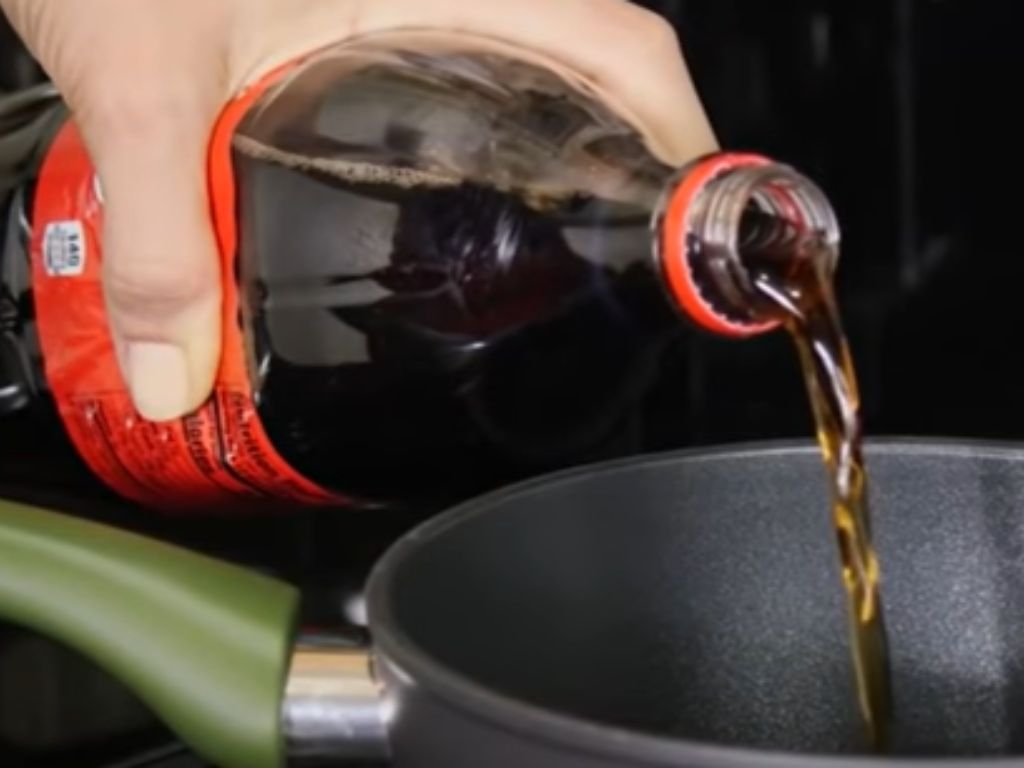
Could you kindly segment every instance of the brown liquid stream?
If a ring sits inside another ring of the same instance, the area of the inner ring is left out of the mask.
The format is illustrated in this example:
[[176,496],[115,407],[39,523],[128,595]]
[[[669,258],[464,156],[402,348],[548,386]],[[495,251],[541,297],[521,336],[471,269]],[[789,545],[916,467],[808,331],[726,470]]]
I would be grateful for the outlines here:
[[833,518],[848,603],[851,642],[859,703],[871,745],[877,752],[885,749],[891,706],[888,648],[880,595],[880,576],[878,559],[872,545],[866,468],[862,454],[862,436],[859,393],[850,350],[840,321],[827,262],[816,246],[809,246],[790,274],[780,275],[765,271],[755,275],[754,284],[759,294],[780,314],[797,347],[816,423],[816,432],[830,476]]

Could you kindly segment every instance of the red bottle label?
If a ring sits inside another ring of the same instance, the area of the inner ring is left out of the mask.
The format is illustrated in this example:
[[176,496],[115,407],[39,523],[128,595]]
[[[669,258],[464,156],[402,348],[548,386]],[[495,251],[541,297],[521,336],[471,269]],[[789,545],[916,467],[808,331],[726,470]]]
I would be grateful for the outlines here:
[[239,299],[234,270],[236,234],[230,140],[243,114],[281,72],[276,72],[228,106],[216,129],[210,151],[210,193],[221,258],[223,285],[223,352],[212,398],[196,412],[175,422],[157,424],[143,420],[134,408],[119,369],[109,333],[101,285],[103,202],[95,173],[76,127],[68,122],[56,138],[42,166],[37,184],[31,248],[35,309],[47,380],[70,438],[93,472],[119,494],[153,508],[185,510],[260,507],[265,502],[291,502],[320,505],[346,504],[347,500],[322,488],[297,473],[275,451],[258,418],[246,369],[242,331],[237,322]]

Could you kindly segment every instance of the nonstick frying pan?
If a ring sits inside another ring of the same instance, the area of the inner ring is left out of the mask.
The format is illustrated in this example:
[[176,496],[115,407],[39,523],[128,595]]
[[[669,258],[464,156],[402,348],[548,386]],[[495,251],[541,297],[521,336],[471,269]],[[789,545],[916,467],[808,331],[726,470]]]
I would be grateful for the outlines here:
[[259,768],[283,764],[287,753],[386,758],[401,768],[582,768],[620,766],[764,767],[858,766],[932,758],[947,766],[1024,765],[1024,451],[1009,445],[883,440],[867,450],[892,654],[895,717],[891,755],[865,754],[854,697],[843,599],[822,462],[813,444],[772,444],[650,457],[588,467],[536,480],[471,501],[418,528],[395,544],[374,570],[367,592],[372,648],[298,642],[293,635],[298,594],[284,583],[152,540],[50,512],[10,505],[0,510],[0,616],[63,640],[121,679],[202,755],[226,768]]

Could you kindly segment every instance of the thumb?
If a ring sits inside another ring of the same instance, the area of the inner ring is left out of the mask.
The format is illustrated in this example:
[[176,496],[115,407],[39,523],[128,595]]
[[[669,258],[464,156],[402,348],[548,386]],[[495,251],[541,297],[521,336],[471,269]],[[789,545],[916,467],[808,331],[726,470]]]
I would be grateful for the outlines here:
[[146,109],[141,116],[122,115],[119,125],[106,121],[101,131],[82,125],[104,190],[105,208],[103,281],[108,315],[121,369],[137,408],[142,416],[155,422],[177,418],[199,406],[210,393],[220,354],[221,332],[220,274],[207,197],[205,160],[210,121],[193,110]]

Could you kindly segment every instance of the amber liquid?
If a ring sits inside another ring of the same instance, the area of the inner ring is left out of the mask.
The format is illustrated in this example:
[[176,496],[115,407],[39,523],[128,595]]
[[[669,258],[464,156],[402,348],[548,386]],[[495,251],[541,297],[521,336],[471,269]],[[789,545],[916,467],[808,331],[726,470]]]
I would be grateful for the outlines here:
[[[770,267],[755,273],[754,286],[788,328],[798,350],[816,424],[817,439],[821,447],[831,483],[832,513],[848,603],[851,644],[859,703],[872,749],[885,749],[891,707],[888,650],[880,593],[880,572],[878,558],[872,545],[866,467],[863,459],[859,393],[850,350],[839,318],[831,275],[819,244],[808,240],[800,246],[799,256],[794,265],[791,249],[778,260],[765,253],[759,254]],[[770,266],[788,264],[785,275]]]

